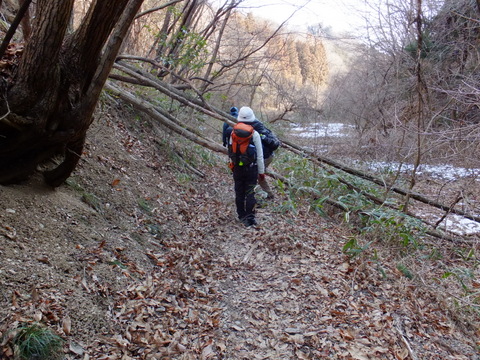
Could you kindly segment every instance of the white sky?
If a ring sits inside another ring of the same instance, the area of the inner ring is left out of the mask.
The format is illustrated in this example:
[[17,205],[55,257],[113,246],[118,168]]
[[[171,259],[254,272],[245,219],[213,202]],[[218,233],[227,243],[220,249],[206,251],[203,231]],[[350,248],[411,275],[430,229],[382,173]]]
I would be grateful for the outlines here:
[[360,26],[364,25],[362,18],[362,10],[365,9],[365,0],[266,0],[245,0],[240,7],[245,8],[250,8],[246,12],[251,12],[258,16],[280,23],[287,19],[295,10],[305,5],[302,9],[299,10],[289,22],[289,25],[303,27],[320,23],[325,26],[330,26],[335,32],[353,32]]

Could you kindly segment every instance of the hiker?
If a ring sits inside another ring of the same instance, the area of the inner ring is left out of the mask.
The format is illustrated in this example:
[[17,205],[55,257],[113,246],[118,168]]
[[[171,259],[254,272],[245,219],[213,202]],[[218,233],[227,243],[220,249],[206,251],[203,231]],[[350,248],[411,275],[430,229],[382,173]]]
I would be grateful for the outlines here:
[[[222,137],[223,142],[223,146],[226,147],[228,146],[228,142],[231,134],[232,128],[227,122],[224,122],[223,126]],[[237,119],[238,116],[238,108],[236,107],[231,107],[230,111],[230,115]]]
[[[265,171],[273,160],[274,156],[274,151],[280,146],[280,142],[273,133],[272,131],[265,127],[263,123],[256,118],[253,110],[249,107],[242,107],[238,113],[238,122],[240,122],[251,125],[260,135],[262,141],[262,145],[264,161]],[[258,182],[263,191],[267,192],[267,199],[273,199],[274,195],[264,175],[261,179],[259,178]]]
[[236,209],[239,220],[247,227],[256,225],[255,212],[256,199],[255,198],[255,188],[257,184],[257,179],[263,180],[265,176],[264,171],[264,167],[262,143],[259,133],[253,129],[251,125],[239,122],[233,127],[229,141],[228,147],[230,160],[229,166],[233,173]]

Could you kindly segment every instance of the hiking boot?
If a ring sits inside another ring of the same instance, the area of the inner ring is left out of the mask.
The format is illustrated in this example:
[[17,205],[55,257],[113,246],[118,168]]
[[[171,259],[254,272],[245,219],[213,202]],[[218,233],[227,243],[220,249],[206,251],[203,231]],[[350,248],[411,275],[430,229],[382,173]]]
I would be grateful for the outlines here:
[[244,225],[248,227],[249,225],[248,226],[249,222],[249,218],[247,217],[242,217],[244,218],[239,218],[239,221]]
[[239,218],[240,222],[245,226],[247,227],[256,226],[257,224],[256,220],[255,219],[254,215],[248,215],[242,218]]

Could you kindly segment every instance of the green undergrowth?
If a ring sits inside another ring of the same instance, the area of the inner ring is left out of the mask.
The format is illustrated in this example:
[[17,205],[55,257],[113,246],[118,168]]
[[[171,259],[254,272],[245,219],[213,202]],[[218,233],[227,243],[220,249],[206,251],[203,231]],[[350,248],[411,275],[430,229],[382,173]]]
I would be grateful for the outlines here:
[[[437,239],[432,239],[427,233],[428,227],[420,220],[410,216],[401,211],[401,198],[392,193],[386,193],[385,188],[338,170],[313,164],[308,160],[281,150],[273,165],[287,181],[277,180],[274,184],[285,200],[276,210],[284,212],[290,211],[295,212],[301,202],[307,203],[311,211],[323,216],[331,215],[340,216],[344,223],[350,230],[350,234],[343,243],[343,252],[352,261],[373,263],[382,279],[400,277],[416,283],[427,281],[425,276],[437,291],[451,291],[454,295],[445,299],[440,296],[453,310],[457,310],[466,323],[472,322],[480,316],[480,281],[476,281],[480,263],[475,244],[461,243],[448,244],[448,247]],[[368,195],[384,200],[382,204],[375,203]],[[427,275],[423,272],[429,270]]]
[[[293,210],[297,208],[297,201],[308,201],[311,210],[322,215],[326,215],[334,204],[336,212],[341,210],[344,221],[359,238],[368,238],[371,243],[379,242],[389,245],[402,246],[402,252],[409,252],[416,249],[421,248],[426,229],[421,221],[392,208],[399,201],[395,196],[385,197],[385,190],[375,184],[343,172],[314,164],[307,159],[291,154],[282,153],[275,162],[276,168],[281,168],[281,175],[287,179],[288,185],[278,179],[276,183],[277,188],[287,199],[282,206],[287,210]],[[369,195],[383,200],[383,204],[378,204],[369,198]]]
[[98,212],[102,212],[103,205],[101,200],[94,194],[84,189],[84,188],[75,177],[72,176],[66,180],[66,185],[79,194],[82,201]]
[[49,328],[40,324],[33,323],[20,326],[20,327],[15,330],[15,334],[11,341],[16,360],[34,360],[38,359],[47,360],[56,360],[63,359],[64,355],[63,348],[64,340]]

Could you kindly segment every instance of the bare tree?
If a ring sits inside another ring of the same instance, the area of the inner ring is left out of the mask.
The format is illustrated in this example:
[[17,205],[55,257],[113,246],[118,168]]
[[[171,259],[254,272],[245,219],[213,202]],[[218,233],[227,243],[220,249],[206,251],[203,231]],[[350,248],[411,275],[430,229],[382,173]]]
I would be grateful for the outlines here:
[[426,130],[426,120],[425,122],[426,109],[429,105],[428,93],[428,89],[424,79],[422,55],[424,47],[423,28],[423,19],[422,0],[416,0],[415,14],[416,38],[417,47],[415,57],[415,70],[416,84],[415,88],[416,96],[416,122],[417,126],[416,133],[416,152],[413,163],[413,167],[410,179],[410,183],[409,192],[406,197],[404,205],[404,211],[407,212],[408,210],[410,195],[416,183],[417,172],[422,160],[422,154],[424,150],[424,143],[425,139],[424,135]]

